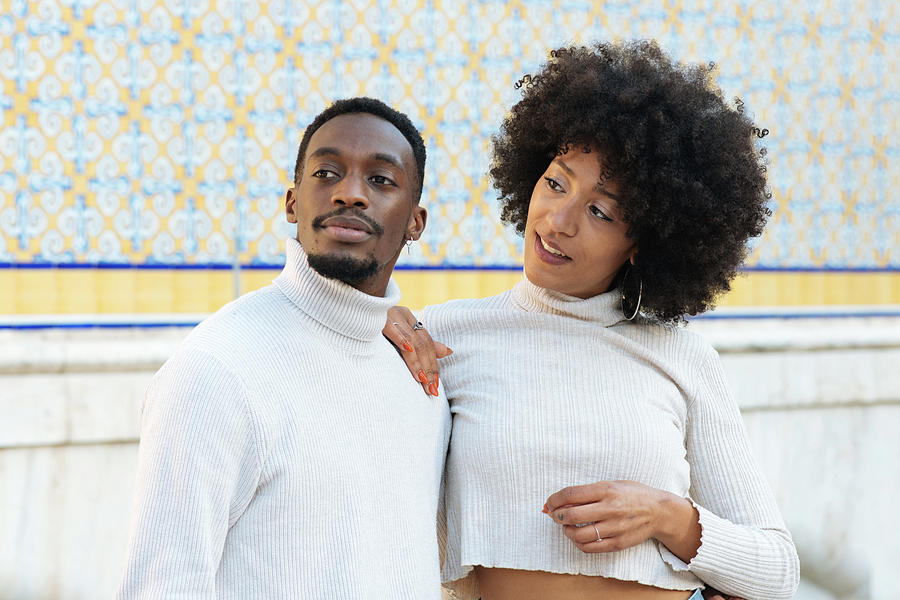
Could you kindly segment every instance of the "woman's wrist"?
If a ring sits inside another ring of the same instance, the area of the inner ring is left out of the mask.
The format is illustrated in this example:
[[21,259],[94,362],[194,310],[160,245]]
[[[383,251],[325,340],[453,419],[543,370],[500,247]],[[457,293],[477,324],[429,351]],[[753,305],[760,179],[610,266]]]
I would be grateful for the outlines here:
[[699,513],[692,503],[687,499],[662,490],[657,505],[657,525],[655,538],[687,564],[695,556],[700,546],[701,528],[699,521]]

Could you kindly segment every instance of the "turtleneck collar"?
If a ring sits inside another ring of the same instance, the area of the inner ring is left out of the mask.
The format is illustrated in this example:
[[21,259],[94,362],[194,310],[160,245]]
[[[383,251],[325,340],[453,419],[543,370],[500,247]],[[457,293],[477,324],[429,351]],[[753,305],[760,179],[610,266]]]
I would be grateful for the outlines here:
[[605,327],[609,327],[625,319],[621,307],[621,294],[617,289],[585,299],[567,295],[556,291],[539,287],[523,276],[522,280],[515,285],[512,290],[514,300],[522,308],[528,312],[543,312],[595,323]]
[[284,269],[273,283],[303,312],[323,326],[341,336],[360,342],[372,342],[382,335],[387,316],[387,310],[398,303],[401,296],[399,288],[391,278],[384,297],[372,296],[342,282],[322,276],[310,267],[304,250],[296,239],[288,239],[286,247],[286,261]]

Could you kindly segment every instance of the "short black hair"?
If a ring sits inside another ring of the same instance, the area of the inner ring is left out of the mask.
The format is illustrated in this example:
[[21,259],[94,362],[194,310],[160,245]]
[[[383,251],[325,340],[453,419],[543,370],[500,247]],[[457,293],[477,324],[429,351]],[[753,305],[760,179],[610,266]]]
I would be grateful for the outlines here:
[[595,147],[604,158],[604,173],[619,183],[619,205],[637,248],[636,262],[642,283],[642,309],[657,320],[674,322],[712,307],[716,296],[730,289],[730,283],[748,253],[747,240],[761,234],[769,214],[764,149],[757,150],[753,142],[762,133],[744,113],[742,101],[732,108],[713,81],[714,65],[682,65],[674,62],[651,40],[556,49],[537,75],[526,75],[518,84],[524,97],[512,107],[493,143],[492,181],[500,195],[502,220],[524,233],[530,198],[537,182],[555,156],[575,148]]
[[381,101],[370,97],[355,97],[336,101],[316,116],[306,129],[300,143],[294,170],[294,184],[299,183],[303,172],[305,155],[310,139],[317,130],[328,121],[340,115],[349,114],[367,113],[386,120],[399,130],[411,146],[416,163],[418,179],[414,195],[416,202],[420,200],[424,179],[424,173],[426,158],[426,150],[422,136],[410,120],[407,115],[392,108]]

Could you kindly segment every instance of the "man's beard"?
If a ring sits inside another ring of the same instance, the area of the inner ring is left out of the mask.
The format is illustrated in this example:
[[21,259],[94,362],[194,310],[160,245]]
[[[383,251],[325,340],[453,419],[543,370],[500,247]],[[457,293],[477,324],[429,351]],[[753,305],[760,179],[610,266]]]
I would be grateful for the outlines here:
[[308,263],[311,268],[324,277],[338,280],[349,285],[354,286],[361,283],[375,275],[379,269],[377,261],[371,255],[365,258],[361,258],[345,255],[331,255],[325,254],[315,255],[309,254],[307,258]]

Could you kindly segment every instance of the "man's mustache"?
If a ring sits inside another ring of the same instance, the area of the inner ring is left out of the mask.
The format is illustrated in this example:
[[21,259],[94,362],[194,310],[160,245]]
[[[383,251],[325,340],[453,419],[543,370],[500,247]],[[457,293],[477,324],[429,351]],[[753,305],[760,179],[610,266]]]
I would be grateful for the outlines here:
[[342,216],[352,217],[360,220],[367,224],[377,236],[381,236],[384,232],[384,228],[361,211],[352,207],[342,207],[326,214],[315,217],[312,222],[313,229],[319,229],[324,227],[323,223],[328,219],[333,217]]

